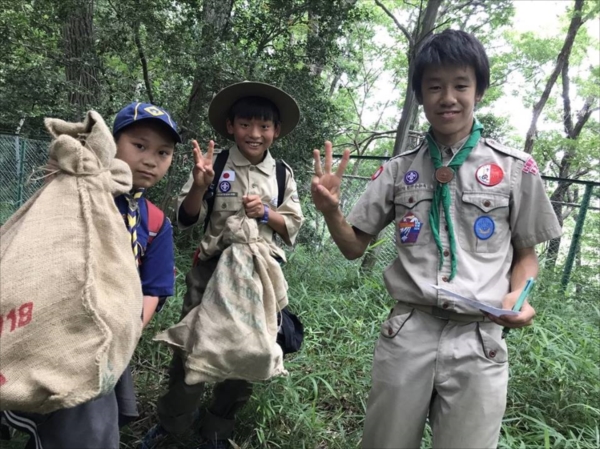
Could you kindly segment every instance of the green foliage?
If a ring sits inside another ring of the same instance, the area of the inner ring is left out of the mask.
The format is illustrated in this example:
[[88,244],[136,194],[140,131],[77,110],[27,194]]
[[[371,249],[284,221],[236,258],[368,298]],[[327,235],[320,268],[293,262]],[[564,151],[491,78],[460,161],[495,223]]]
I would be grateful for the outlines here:
[[[288,358],[286,364],[289,376],[256,385],[252,399],[239,416],[237,431],[234,440],[244,449],[274,447],[314,448],[321,447],[345,449],[359,446],[369,388],[373,348],[380,326],[393,303],[386,292],[379,275],[372,277],[360,275],[356,265],[345,262],[339,254],[327,254],[330,269],[324,272],[320,263],[323,253],[315,253],[305,247],[298,247],[285,267],[292,310],[300,316],[305,326],[305,342],[301,352]],[[533,327],[510,333],[508,340],[511,362],[508,403],[499,447],[598,448],[597,424],[599,417],[600,388],[597,381],[600,311],[593,304],[599,288],[585,295],[562,297],[555,280],[548,277],[542,279],[531,301],[539,313]],[[134,368],[141,401],[142,419],[125,430],[123,448],[134,448],[145,431],[155,422],[154,403],[166,386],[166,367],[170,358],[166,348],[151,341],[152,335],[177,321],[183,290],[183,274],[189,263],[189,254],[179,257],[178,294],[156,318],[146,331],[135,357]],[[187,447],[191,442],[182,441],[178,447]],[[430,444],[428,433],[423,446]]]

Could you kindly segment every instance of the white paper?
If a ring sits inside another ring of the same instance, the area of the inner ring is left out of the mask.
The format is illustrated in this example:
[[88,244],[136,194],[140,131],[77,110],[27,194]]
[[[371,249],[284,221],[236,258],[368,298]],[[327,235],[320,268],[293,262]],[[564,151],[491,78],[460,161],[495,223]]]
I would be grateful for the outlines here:
[[445,294],[453,297],[460,300],[464,303],[474,308],[479,310],[484,311],[494,316],[499,317],[503,315],[508,316],[515,316],[519,313],[511,310],[501,309],[481,303],[477,301],[467,298],[456,293],[435,285],[431,284],[429,285],[439,291]]

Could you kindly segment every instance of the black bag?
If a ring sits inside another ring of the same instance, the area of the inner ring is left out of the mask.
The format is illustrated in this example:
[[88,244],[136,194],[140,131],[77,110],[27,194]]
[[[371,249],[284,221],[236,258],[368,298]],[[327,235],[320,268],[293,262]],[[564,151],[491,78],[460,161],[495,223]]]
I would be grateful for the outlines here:
[[277,336],[277,342],[282,349],[284,355],[296,352],[300,350],[303,340],[304,331],[303,330],[303,325],[297,316],[291,312],[286,306],[280,313],[280,329]]

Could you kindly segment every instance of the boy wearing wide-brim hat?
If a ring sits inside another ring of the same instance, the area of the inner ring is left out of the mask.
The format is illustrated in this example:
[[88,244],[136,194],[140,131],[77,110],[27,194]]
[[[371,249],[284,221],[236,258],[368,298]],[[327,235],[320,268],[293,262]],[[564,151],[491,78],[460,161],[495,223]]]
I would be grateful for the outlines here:
[[[291,169],[285,164],[285,180],[280,193],[276,173],[278,164],[268,151],[274,140],[291,132],[298,123],[300,115],[298,106],[293,98],[274,86],[257,82],[241,82],[223,89],[212,100],[208,112],[210,123],[219,134],[235,142],[228,151],[219,179],[215,179],[215,164],[219,156],[214,150],[214,143],[210,141],[206,155],[202,155],[197,143],[193,141],[195,166],[179,197],[177,219],[180,230],[202,223],[206,226],[194,266],[186,277],[187,291],[184,299],[182,318],[199,304],[207,284],[225,247],[222,237],[226,219],[244,208],[246,215],[259,221],[259,233],[269,246],[273,257],[285,261],[285,253],[274,242],[275,232],[289,245],[293,244],[303,220],[296,184]],[[142,447],[148,449],[153,448],[168,435],[185,433],[193,424],[203,394],[204,384],[188,385],[184,382],[185,371],[180,357],[176,352],[171,363],[169,391],[158,400],[158,414],[160,423],[152,428],[145,437]],[[232,379],[215,384],[211,403],[200,422],[200,434],[205,439],[198,449],[229,448],[228,440],[233,432],[235,414],[251,398],[252,384],[244,380]]]

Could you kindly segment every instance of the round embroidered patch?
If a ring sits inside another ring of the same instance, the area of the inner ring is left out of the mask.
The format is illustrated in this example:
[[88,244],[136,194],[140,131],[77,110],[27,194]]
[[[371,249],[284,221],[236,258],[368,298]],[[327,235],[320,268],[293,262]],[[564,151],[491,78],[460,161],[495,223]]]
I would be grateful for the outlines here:
[[481,240],[486,240],[490,238],[493,234],[495,230],[495,223],[491,217],[487,216],[481,216],[474,222],[474,232],[477,238]]
[[404,180],[405,184],[410,185],[411,185],[417,182],[419,178],[419,174],[418,172],[414,170],[409,170],[404,176]]
[[226,181],[222,181],[219,185],[219,190],[224,193],[226,193],[231,189],[231,185],[230,183]]
[[479,183],[485,186],[494,186],[500,183],[503,179],[504,175],[503,171],[501,167],[495,164],[484,164],[479,167],[476,172],[476,178]]
[[380,176],[384,169],[384,167],[383,165],[379,167],[376,172],[372,175],[371,180],[375,180],[376,179]]

